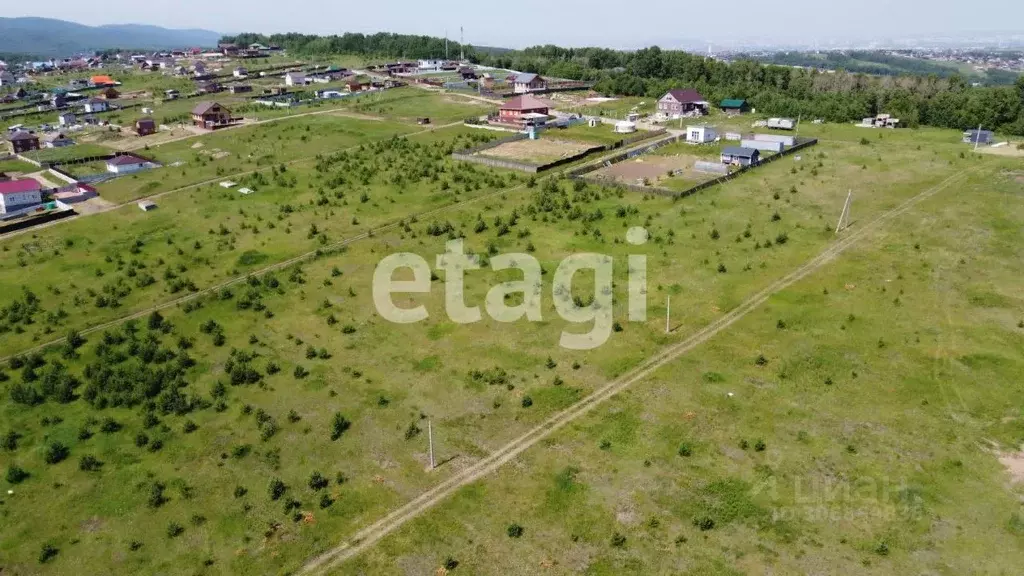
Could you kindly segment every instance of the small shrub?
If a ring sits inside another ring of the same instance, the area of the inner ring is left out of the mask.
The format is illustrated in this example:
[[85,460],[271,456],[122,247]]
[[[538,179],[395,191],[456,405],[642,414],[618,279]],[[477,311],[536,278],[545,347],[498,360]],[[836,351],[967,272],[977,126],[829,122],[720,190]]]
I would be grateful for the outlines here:
[[329,483],[328,479],[326,478],[318,472],[314,472],[310,477],[309,482],[309,486],[312,490],[317,491],[327,487]]
[[626,542],[626,537],[620,533],[616,532],[611,539],[611,546],[613,547],[620,548],[624,546]]
[[61,442],[52,442],[47,448],[44,456],[46,464],[56,464],[64,460],[69,456],[70,452],[69,448]]
[[167,527],[166,532],[168,538],[174,538],[180,535],[184,532],[184,527],[179,524],[175,522],[170,522]]
[[519,538],[523,535],[524,531],[523,527],[517,524],[513,523],[508,526],[506,530],[508,537],[513,538]]
[[99,471],[104,464],[92,455],[85,455],[80,460],[79,466],[80,470],[90,472]]
[[42,546],[38,559],[40,564],[45,564],[59,553],[59,550],[51,544],[47,543]]
[[235,498],[240,498],[245,496],[248,492],[246,488],[241,486],[236,486],[233,493]]
[[524,396],[522,399],[521,404],[523,408],[528,408],[532,406],[533,404],[532,398],[529,396]]
[[331,440],[334,441],[339,439],[351,426],[351,422],[346,419],[341,413],[335,413],[335,414],[332,420],[331,431]]
[[679,446],[678,454],[683,457],[688,457],[692,455],[692,447],[690,443],[684,442]]
[[755,451],[760,452],[762,452],[766,450],[766,444],[764,440],[762,439],[758,439],[755,443],[754,447]]
[[21,483],[31,475],[19,466],[14,465],[10,465],[7,471],[5,479],[8,483],[13,485]]
[[271,481],[269,486],[268,491],[271,500],[277,500],[281,498],[284,494],[287,488],[283,481],[279,479],[275,479]]

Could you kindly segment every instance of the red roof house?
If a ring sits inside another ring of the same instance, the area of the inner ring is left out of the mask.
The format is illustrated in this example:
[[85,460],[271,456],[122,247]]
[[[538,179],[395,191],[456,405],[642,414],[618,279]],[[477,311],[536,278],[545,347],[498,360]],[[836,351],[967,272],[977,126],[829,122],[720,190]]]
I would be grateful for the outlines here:
[[523,121],[523,116],[527,114],[537,114],[548,115],[549,111],[549,104],[530,94],[524,94],[511,99],[501,106],[499,113],[499,121],[506,122],[519,123]]
[[13,180],[0,182],[0,214],[32,206],[41,203],[41,197],[42,185],[36,180],[29,178],[22,178]]

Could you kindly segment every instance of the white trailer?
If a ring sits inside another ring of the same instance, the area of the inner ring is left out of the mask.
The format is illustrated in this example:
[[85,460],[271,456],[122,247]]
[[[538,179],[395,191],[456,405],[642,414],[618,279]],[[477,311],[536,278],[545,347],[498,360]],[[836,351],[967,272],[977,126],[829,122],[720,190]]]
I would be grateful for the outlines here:
[[796,129],[796,120],[789,118],[769,118],[767,121],[767,127],[775,129],[792,130]]

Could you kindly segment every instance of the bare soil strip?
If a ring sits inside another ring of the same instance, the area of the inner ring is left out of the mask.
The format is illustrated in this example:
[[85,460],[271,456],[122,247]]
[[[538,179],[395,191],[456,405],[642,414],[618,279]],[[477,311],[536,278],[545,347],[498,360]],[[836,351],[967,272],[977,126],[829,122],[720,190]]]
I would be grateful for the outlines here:
[[572,406],[554,415],[544,422],[473,465],[464,469],[376,522],[362,529],[334,548],[310,560],[299,572],[303,574],[320,573],[332,569],[370,547],[406,523],[422,514],[451,495],[457,490],[495,471],[529,448],[605,401],[718,334],[764,303],[767,299],[819,269],[890,220],[906,212],[915,205],[945,189],[974,170],[969,170],[951,176],[937,185],[912,197],[869,223],[848,234],[814,258],[749,298],[737,307],[683,341],[665,348],[619,379],[613,380]]

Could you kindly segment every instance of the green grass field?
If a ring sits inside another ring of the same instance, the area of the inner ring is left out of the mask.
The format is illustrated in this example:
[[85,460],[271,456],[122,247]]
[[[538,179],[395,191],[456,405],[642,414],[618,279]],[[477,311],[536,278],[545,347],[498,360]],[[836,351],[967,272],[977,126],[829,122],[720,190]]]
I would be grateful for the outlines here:
[[[459,127],[412,135],[415,115],[460,119],[463,105],[409,89],[351,105],[350,111],[384,117],[377,121],[325,114],[236,129],[152,148],[147,154],[170,166],[99,186],[108,201],[125,201],[220,177],[255,189],[248,197],[210,183],[159,197],[157,210],[145,214],[132,205],[0,241],[0,349],[13,354],[50,339],[133,314],[140,317],[0,366],[1,567],[14,573],[66,573],[84,566],[104,574],[288,573],[670,346],[684,340],[836,244],[832,230],[848,191],[856,185],[851,235],[915,195],[959,175],[959,181],[865,236],[861,243],[776,295],[723,332],[539,443],[490,477],[478,480],[331,573],[343,574],[435,574],[446,562],[454,573],[722,574],[839,572],[849,574],[1012,572],[1021,561],[1021,489],[1010,485],[993,451],[1014,449],[1024,438],[1019,401],[1024,322],[1021,187],[1013,160],[966,154],[955,133],[935,130],[885,132],[862,145],[863,132],[849,126],[814,126],[818,146],[686,199],[672,200],[551,178],[537,180],[450,160],[450,152],[493,135]],[[377,263],[391,253],[412,252],[433,266],[449,240],[460,239],[485,268],[466,272],[465,303],[482,308],[482,321],[461,325],[447,317],[443,270],[434,270],[429,292],[393,295],[400,307],[424,306],[430,316],[420,323],[392,324],[376,313],[372,281]],[[563,257],[584,252],[606,254],[614,264],[611,313],[618,326],[599,349],[575,352],[558,346],[562,331],[586,332],[556,314],[555,300],[587,305],[598,296],[587,271],[571,286],[555,286],[554,273]],[[485,297],[494,285],[519,275],[486,266],[503,252],[531,255],[540,263],[541,322],[498,323],[486,312]],[[647,320],[630,322],[625,307],[631,254],[647,256]],[[240,276],[242,282],[150,315],[147,308]],[[426,420],[431,421],[440,467],[427,472]],[[312,258],[269,274],[245,274],[319,249]],[[641,246],[625,243],[627,228],[645,226],[651,239]],[[665,300],[672,295],[672,334],[664,334]]]
[[78,159],[96,156],[103,156],[111,154],[111,149],[97,144],[89,143],[79,143],[74,145],[58,148],[44,148],[23,153],[24,156],[41,162],[58,162]]

